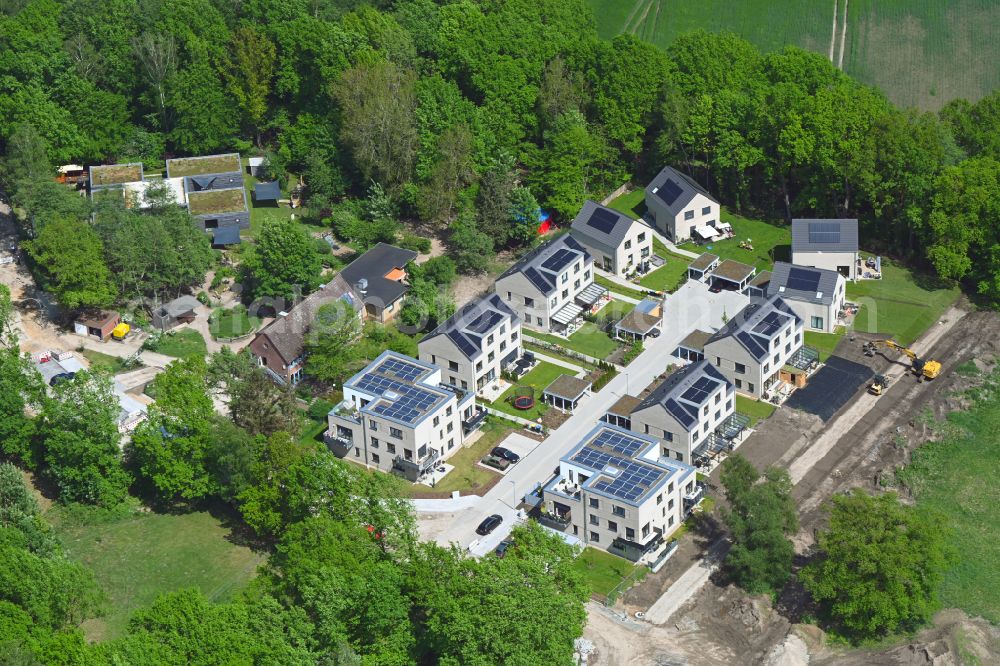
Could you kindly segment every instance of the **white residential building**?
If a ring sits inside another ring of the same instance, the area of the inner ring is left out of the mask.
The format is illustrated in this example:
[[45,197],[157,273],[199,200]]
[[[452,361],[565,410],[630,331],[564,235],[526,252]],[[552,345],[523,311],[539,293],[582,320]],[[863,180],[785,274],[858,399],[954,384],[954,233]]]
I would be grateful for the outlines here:
[[783,262],[776,262],[769,280],[767,290],[767,297],[780,296],[802,320],[805,329],[829,333],[834,332],[845,302],[846,286],[846,279],[840,272],[817,268],[796,266]]
[[572,224],[570,233],[592,256],[597,267],[607,272],[624,278],[637,272],[645,272],[649,270],[649,261],[652,254],[652,232],[646,225],[620,212],[598,204],[591,200],[587,200]]
[[801,266],[821,268],[838,272],[853,281],[857,279],[859,267],[859,236],[857,219],[792,219],[792,263]]
[[696,228],[701,227],[722,228],[719,203],[695,180],[668,165],[650,182],[645,191],[645,202],[650,216],[655,227],[672,241],[678,243],[691,239]]

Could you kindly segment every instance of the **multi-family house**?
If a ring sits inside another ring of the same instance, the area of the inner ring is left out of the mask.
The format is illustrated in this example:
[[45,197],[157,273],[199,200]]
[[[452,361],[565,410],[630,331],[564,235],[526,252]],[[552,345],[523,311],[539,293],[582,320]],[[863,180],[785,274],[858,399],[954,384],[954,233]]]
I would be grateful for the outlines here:
[[420,340],[418,344],[420,360],[439,366],[447,383],[465,390],[480,391],[489,383],[498,380],[503,370],[521,356],[521,323],[519,318],[496,293],[472,301]]
[[669,376],[635,407],[630,414],[630,428],[635,432],[659,439],[661,456],[691,463],[704,453],[720,448],[725,443],[717,441],[724,436],[717,431],[726,426],[735,409],[735,386],[707,361],[701,360],[685,366]]
[[643,273],[649,270],[649,264],[652,253],[652,233],[648,226],[620,212],[601,205],[591,200],[587,200],[572,224],[570,233],[590,254],[593,258],[595,265],[604,271],[621,277],[625,277],[637,272]]
[[443,383],[440,367],[391,351],[386,351],[360,372],[343,384],[344,400],[329,412],[325,441],[334,454],[371,468],[398,474],[412,481],[418,480],[459,450],[464,439],[482,423],[485,412],[476,409],[475,394]]
[[340,274],[355,290],[362,297],[366,319],[387,323],[395,318],[409,289],[407,267],[418,255],[415,251],[400,248],[384,243],[378,243],[344,268]]
[[562,332],[571,328],[582,319],[582,314],[596,305],[606,296],[607,290],[594,282],[592,257],[582,245],[570,235],[566,234],[544,244],[526,254],[495,281],[495,291],[501,298],[520,318],[524,327],[537,330]]
[[544,524],[574,535],[586,544],[605,549],[634,561],[658,549],[667,537],[678,528],[691,508],[701,497],[702,489],[696,482],[696,473],[693,467],[661,455],[659,440],[601,422],[567,455],[561,458],[558,473],[543,489],[544,510],[541,520]]
[[645,191],[645,202],[650,216],[655,227],[675,243],[691,239],[694,229],[700,227],[721,228],[720,206],[710,193],[692,178],[668,165],[650,182]]
[[783,366],[790,362],[803,345],[803,321],[780,296],[774,296],[765,301],[751,303],[733,317],[704,344],[703,353],[705,360],[710,363],[735,385],[736,390],[758,398],[763,396],[779,378],[779,374]]
[[796,265],[819,268],[836,271],[852,281],[857,279],[859,268],[859,236],[857,219],[792,219],[792,263]]
[[846,290],[846,278],[838,271],[809,267],[797,266],[783,262],[776,262],[768,283],[767,296],[780,296],[802,320],[804,327],[810,330],[832,333],[836,327],[840,314],[844,307]]

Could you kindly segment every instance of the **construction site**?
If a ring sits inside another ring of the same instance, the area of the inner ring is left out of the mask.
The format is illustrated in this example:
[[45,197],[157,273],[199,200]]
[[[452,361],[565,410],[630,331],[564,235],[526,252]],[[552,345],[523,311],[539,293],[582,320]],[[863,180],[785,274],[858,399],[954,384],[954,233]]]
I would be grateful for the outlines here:
[[[823,369],[757,429],[739,449],[759,470],[772,464],[789,470],[801,528],[793,539],[796,551],[796,571],[808,562],[813,553],[816,531],[826,525],[825,503],[834,495],[858,488],[871,492],[895,490],[905,502],[914,502],[911,491],[897,480],[897,472],[909,464],[914,450],[935,437],[935,426],[950,413],[970,407],[963,394],[992,372],[1000,349],[1000,319],[994,313],[976,312],[961,300],[908,349],[888,339],[847,333]],[[678,553],[665,567],[625,593],[610,607],[591,600],[585,639],[588,664],[843,664],[852,665],[1000,663],[1000,630],[983,619],[949,607],[937,613],[931,626],[914,635],[887,639],[882,647],[859,649],[826,640],[815,622],[816,609],[794,576],[776,600],[749,596],[727,580],[719,565],[727,549],[717,505],[692,524],[694,539],[685,539]],[[723,496],[717,468],[707,482],[714,496]]]

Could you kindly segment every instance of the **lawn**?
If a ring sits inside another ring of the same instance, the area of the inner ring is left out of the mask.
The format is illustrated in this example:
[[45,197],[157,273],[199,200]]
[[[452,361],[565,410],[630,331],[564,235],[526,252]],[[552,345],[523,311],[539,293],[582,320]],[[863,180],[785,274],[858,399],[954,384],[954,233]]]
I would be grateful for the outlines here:
[[646,212],[645,199],[645,192],[644,188],[639,187],[616,198],[609,203],[608,207],[634,217],[636,219],[641,219]]
[[[549,407],[542,402],[542,391],[560,375],[571,373],[569,369],[539,360],[535,367],[520,379],[517,383],[502,394],[496,402],[492,403],[492,407],[500,411],[530,420],[534,420],[540,417]],[[517,409],[507,401],[513,397],[515,389],[519,386],[532,386],[535,390],[535,406],[525,411]]]
[[825,362],[832,353],[843,337],[844,333],[843,327],[840,327],[836,333],[825,333],[813,331],[804,331],[804,344],[816,348],[819,353],[819,358],[820,362]]
[[595,283],[603,286],[614,294],[621,295],[639,300],[645,297],[645,293],[638,290],[627,287],[615,282],[600,274],[595,274],[594,279]]
[[239,188],[235,189],[213,190],[198,192],[192,192],[188,194],[188,201],[190,213],[194,215],[220,214],[244,211],[247,209],[244,189]]
[[[517,429],[512,427],[501,418],[490,416],[481,427],[482,435],[470,446],[459,450],[445,462],[455,467],[434,486],[433,490],[441,492],[451,492],[455,491],[470,492],[491,483],[499,474],[476,464],[509,434]],[[431,487],[419,484],[410,487],[415,491],[427,491]]]
[[200,356],[204,357],[207,353],[207,345],[201,333],[191,328],[183,328],[178,330],[168,332],[162,335],[157,343],[150,345],[151,351],[178,358],[186,358],[194,356]]
[[213,311],[210,320],[210,332],[214,338],[233,338],[245,335],[257,329],[260,325],[260,319],[249,315],[245,307],[238,306],[230,309],[218,308]]
[[950,540],[959,559],[946,574],[940,589],[940,600],[944,608],[960,608],[973,616],[980,615],[995,624],[1000,622],[1000,524],[1000,485],[996,481],[1000,471],[1000,399],[994,387],[987,400],[981,400],[971,411],[952,413],[947,419],[957,431],[936,442],[926,443],[913,453],[911,465],[899,472],[900,479],[912,490],[918,508],[936,512],[935,520],[943,520],[952,531]]
[[645,276],[639,281],[640,285],[652,290],[671,293],[677,290],[684,281],[687,274],[687,267],[691,260],[668,252],[663,247],[663,251],[657,249],[656,253],[666,260],[665,264]]
[[938,319],[960,294],[956,286],[942,284],[932,277],[914,272],[901,266],[882,259],[882,280],[865,280],[847,284],[847,299],[862,306],[854,322],[854,329],[859,332],[876,333],[889,335],[902,344],[911,344]]
[[170,177],[174,178],[178,177],[238,172],[242,172],[242,167],[235,153],[215,156],[194,158],[175,158],[168,161]]
[[622,346],[621,342],[614,339],[593,323],[587,321],[567,339],[554,335],[525,330],[524,335],[544,340],[598,359],[605,359]]
[[[124,359],[89,349],[83,349],[79,353],[89,361],[91,369],[99,369],[107,372],[113,375],[123,372],[127,369],[124,365]],[[135,369],[142,366],[138,363],[129,369]]]
[[[631,574],[637,569],[649,570],[644,566],[635,564],[623,558],[593,547],[586,547],[573,562],[574,568],[578,571],[590,588],[592,593],[606,596],[627,576]],[[637,580],[641,580],[644,576],[640,571]]]
[[775,405],[765,401],[754,400],[744,396],[737,394],[736,399],[735,410],[750,417],[751,419],[750,427],[755,427],[757,423],[770,417],[776,409]]
[[[724,208],[721,213],[722,221],[731,224],[735,233],[734,237],[726,240],[699,245],[692,242],[683,243],[680,247],[694,253],[710,252],[719,256],[723,259],[731,259],[756,266],[758,270],[770,270],[775,261],[790,261],[791,236],[790,227],[780,226],[730,213]],[[754,248],[752,251],[740,248],[739,242],[750,239]]]
[[152,604],[159,594],[193,587],[199,589],[212,601],[229,600],[246,586],[264,560],[263,556],[231,541],[229,529],[207,512],[180,514],[139,514],[96,524],[81,521],[75,512],[63,514],[63,509],[57,507],[47,514],[71,558],[79,561],[94,573],[98,582],[109,596],[108,613],[104,618],[89,621],[83,626],[90,640],[107,640],[120,635],[133,611]]

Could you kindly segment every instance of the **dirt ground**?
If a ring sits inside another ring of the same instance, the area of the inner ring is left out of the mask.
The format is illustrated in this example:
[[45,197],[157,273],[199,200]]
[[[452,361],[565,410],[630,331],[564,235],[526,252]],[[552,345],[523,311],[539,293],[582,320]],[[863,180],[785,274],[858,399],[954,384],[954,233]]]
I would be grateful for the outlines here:
[[[618,607],[609,610],[591,602],[584,638],[594,643],[587,663],[613,665],[734,664],[781,666],[806,663],[835,666],[1000,663],[1000,629],[955,609],[942,610],[929,628],[901,643],[862,650],[824,644],[822,630],[798,622],[811,610],[802,591],[791,583],[773,607],[769,599],[750,598],[716,574],[667,624],[659,627],[635,620],[634,612],[648,607],[710,539],[698,529],[694,539],[684,539],[691,553],[678,552],[663,570],[626,594]],[[833,495],[858,487],[874,492],[892,480],[895,468],[906,464],[913,449],[930,435],[918,416],[929,408],[938,418],[963,406],[954,395],[971,381],[952,371],[970,358],[985,369],[1000,353],[1000,317],[996,313],[972,312],[960,317],[952,313],[951,330],[944,326],[925,356],[942,362],[944,370],[935,381],[918,383],[912,376],[903,375],[867,414],[855,420],[834,418],[828,425],[812,414],[780,408],[739,450],[759,467],[774,463],[795,469],[796,460],[809,460],[809,466],[799,466],[793,493],[799,505],[801,528],[793,540],[802,560],[810,552],[816,531],[825,524],[824,502]],[[840,430],[836,444],[826,452],[810,455],[809,445],[820,439],[828,426]],[[845,339],[836,353],[861,362],[860,340]],[[882,373],[892,364],[878,356],[864,361]],[[717,474],[709,482],[718,484]]]

